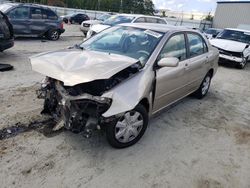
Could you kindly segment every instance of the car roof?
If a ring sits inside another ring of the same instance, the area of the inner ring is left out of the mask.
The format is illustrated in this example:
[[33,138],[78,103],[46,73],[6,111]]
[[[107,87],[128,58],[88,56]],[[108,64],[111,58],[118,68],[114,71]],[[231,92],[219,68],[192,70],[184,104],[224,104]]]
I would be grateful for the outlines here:
[[49,9],[49,8],[43,5],[39,5],[30,3],[4,3],[13,7],[23,6],[34,7],[38,8]]
[[142,29],[146,29],[155,31],[159,32],[166,33],[170,31],[189,31],[199,33],[197,30],[195,30],[183,27],[169,25],[165,24],[153,23],[127,23],[123,24],[119,24],[123,26],[134,27]]
[[250,30],[247,30],[235,28],[225,28],[225,30],[230,30],[244,32],[248,32],[249,34]]
[[118,14],[115,16],[123,16],[134,17],[138,18],[139,17],[147,17],[152,18],[163,19],[157,16],[153,16],[140,14]]

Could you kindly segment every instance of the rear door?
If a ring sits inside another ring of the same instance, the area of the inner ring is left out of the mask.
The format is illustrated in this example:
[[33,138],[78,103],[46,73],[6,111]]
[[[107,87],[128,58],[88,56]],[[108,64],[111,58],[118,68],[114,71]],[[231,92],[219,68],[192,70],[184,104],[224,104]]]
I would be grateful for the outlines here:
[[44,21],[42,11],[43,9],[35,7],[31,7],[30,10],[30,15],[31,19],[30,20],[31,22],[30,27],[31,33],[32,35],[41,36],[46,32],[46,28],[45,19]]
[[7,13],[9,20],[13,26],[14,34],[17,35],[26,35],[30,34],[30,22],[29,17],[30,13],[30,9],[29,7],[21,6],[22,7],[17,7],[11,10]]
[[197,33],[188,32],[187,34],[187,38],[189,57],[189,62],[188,62],[186,67],[186,71],[188,75],[188,82],[189,80],[188,86],[190,91],[197,89],[201,83],[205,76],[208,70],[209,64],[209,57],[208,48],[206,44],[206,43],[201,35]]

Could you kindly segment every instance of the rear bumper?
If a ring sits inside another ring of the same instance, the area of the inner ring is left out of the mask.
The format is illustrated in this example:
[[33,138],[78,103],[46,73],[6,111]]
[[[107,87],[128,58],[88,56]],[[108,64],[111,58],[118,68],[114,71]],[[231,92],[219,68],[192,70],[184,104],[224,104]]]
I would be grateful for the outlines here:
[[10,40],[6,40],[0,41],[0,51],[3,51],[10,48],[14,46],[14,39],[8,39]]

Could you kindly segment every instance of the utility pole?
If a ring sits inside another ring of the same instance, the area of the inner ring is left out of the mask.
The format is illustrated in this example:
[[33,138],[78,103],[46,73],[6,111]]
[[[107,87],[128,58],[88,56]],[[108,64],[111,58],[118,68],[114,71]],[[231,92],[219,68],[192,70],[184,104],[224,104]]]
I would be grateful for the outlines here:
[[121,0],[120,3],[120,12],[123,12],[123,0]]

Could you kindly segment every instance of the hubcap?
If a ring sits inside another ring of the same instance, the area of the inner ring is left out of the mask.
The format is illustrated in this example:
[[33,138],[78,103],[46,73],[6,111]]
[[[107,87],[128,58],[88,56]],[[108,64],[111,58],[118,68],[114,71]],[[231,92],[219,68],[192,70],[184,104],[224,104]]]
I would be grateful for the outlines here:
[[138,112],[134,111],[130,111],[132,112],[127,112],[124,116],[119,119],[115,127],[115,137],[119,142],[123,143],[127,143],[133,140],[138,136],[141,131],[143,127],[143,119],[142,115]]
[[207,76],[204,81],[202,85],[202,95],[204,95],[208,92],[210,84],[210,78],[211,77]]
[[51,37],[51,38],[55,40],[56,39],[57,39],[59,34],[57,33],[59,32],[56,31],[52,32]]

